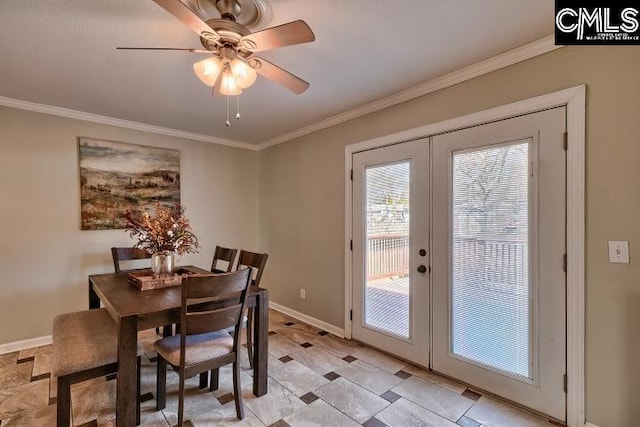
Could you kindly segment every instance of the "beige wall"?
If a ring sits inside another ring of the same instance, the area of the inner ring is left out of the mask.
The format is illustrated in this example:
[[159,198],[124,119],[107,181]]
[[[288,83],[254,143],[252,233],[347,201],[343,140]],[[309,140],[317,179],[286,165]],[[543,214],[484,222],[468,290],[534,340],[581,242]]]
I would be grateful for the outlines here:
[[[270,290],[273,301],[335,325],[343,326],[344,297],[344,147],[349,144],[455,117],[581,84],[587,84],[587,198],[586,297],[587,301],[586,372],[587,420],[601,427],[621,427],[638,425],[640,414],[640,265],[638,259],[640,248],[640,49],[636,47],[567,47],[426,96],[270,148],[259,153],[260,245],[271,254],[263,282]],[[607,263],[607,240],[629,240],[632,264],[616,265]],[[306,288],[306,301],[297,298],[301,287]]]
[[184,256],[181,262],[209,268],[216,244],[256,249],[257,236],[257,153],[249,151],[129,130],[7,108],[0,108],[0,322],[0,344],[50,335],[53,316],[61,313],[87,308],[87,274],[113,271],[109,247],[114,246],[129,246],[134,243],[123,230],[80,231],[77,136],[82,136],[177,149],[181,151],[181,198],[202,248],[198,254]]
[[[200,254],[185,256],[183,262],[207,267],[215,244],[251,248],[257,245],[271,254],[263,282],[271,291],[271,300],[338,326],[343,326],[344,294],[344,145],[428,124],[580,84],[587,84],[587,385],[587,420],[602,427],[634,426],[640,417],[640,367],[640,270],[635,254],[640,253],[639,192],[640,174],[640,50],[635,47],[568,47],[481,77],[257,153],[0,107],[0,260],[0,344],[50,334],[51,319],[58,313],[86,308],[86,275],[112,270],[108,247],[132,243],[123,231],[79,231],[77,136],[83,136],[181,149],[182,198],[202,247]],[[630,240],[632,265],[607,264],[606,240]],[[306,288],[306,301],[298,298],[300,287]]]

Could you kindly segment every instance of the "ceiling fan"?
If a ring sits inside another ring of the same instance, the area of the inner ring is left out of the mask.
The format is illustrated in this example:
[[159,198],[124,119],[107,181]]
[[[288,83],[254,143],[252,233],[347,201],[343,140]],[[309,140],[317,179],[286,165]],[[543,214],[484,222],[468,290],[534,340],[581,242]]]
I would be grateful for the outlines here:
[[237,0],[207,0],[214,4],[221,17],[206,20],[180,0],[152,0],[199,35],[203,49],[118,47],[117,49],[130,50],[171,50],[210,54],[211,57],[194,64],[194,71],[201,81],[223,95],[239,95],[243,89],[252,85],[258,74],[279,84],[297,94],[301,94],[309,88],[309,83],[272,63],[254,55],[259,52],[286,46],[315,41],[315,34],[302,19],[255,32],[236,21],[242,10],[241,2]]

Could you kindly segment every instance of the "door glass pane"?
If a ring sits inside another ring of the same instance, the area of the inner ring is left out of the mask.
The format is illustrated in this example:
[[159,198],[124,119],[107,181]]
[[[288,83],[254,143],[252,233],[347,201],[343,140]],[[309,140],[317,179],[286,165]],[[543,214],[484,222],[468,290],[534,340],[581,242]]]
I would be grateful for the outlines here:
[[529,262],[529,143],[521,141],[513,144],[487,147],[478,150],[454,152],[453,156],[451,286],[451,352],[458,356],[517,377],[531,378],[531,326]]
[[378,330],[405,338],[410,338],[410,306],[409,302],[410,292],[409,272],[410,188],[410,161],[372,167],[368,167],[365,172],[366,202],[366,247],[366,273],[364,299],[364,324]]

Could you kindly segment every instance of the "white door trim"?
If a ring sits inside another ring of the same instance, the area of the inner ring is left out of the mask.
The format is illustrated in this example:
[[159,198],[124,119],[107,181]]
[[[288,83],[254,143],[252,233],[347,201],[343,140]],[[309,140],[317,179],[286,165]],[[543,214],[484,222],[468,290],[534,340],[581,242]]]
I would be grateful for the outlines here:
[[345,337],[351,338],[350,312],[352,305],[352,254],[350,247],[352,236],[352,189],[351,184],[352,154],[358,152],[442,133],[560,106],[567,106],[568,149],[567,154],[567,337],[567,427],[581,427],[585,425],[584,402],[584,387],[585,297],[584,293],[585,257],[585,164],[586,88],[584,84],[551,93],[433,124],[345,146]]

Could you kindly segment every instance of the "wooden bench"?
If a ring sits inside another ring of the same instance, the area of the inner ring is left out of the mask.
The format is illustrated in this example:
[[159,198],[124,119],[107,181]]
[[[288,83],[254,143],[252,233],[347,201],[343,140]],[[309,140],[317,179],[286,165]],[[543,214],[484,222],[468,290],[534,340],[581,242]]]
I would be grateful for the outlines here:
[[[58,315],[54,320],[53,327],[53,359],[52,374],[57,377],[57,427],[69,427],[71,419],[71,385],[77,383],[91,379],[117,373],[118,366],[117,359],[117,339],[118,331],[117,326],[106,309],[102,308]],[[137,377],[138,397],[136,417],[138,425],[140,421],[140,381],[141,353],[139,350],[137,361]]]

